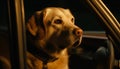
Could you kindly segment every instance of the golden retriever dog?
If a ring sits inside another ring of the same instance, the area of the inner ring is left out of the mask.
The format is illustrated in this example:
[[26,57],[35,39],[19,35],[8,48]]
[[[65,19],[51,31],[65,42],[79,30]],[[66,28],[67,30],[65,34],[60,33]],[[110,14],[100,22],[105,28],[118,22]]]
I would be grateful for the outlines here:
[[26,25],[27,27],[27,49],[28,47],[27,59],[28,69],[69,69],[68,64],[68,49],[72,47],[72,46],[76,46],[80,45],[82,37],[82,33],[83,33],[82,29],[75,25],[75,19],[74,17],[69,10],[70,9],[66,9],[58,7],[49,7],[39,11],[37,11],[31,16]]

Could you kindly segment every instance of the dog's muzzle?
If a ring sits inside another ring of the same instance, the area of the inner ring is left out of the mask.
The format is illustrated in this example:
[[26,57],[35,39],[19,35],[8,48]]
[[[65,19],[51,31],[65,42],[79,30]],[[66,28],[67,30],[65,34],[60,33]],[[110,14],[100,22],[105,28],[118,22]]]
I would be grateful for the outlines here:
[[71,46],[75,47],[79,46],[82,40],[83,30],[79,28],[75,28],[73,31],[73,33],[76,37],[76,38],[73,45]]

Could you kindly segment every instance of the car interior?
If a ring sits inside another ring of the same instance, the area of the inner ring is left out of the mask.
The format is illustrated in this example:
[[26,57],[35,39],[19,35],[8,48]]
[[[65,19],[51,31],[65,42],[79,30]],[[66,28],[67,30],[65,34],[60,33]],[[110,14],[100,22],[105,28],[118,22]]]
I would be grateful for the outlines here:
[[[75,0],[77,1],[71,0],[23,0],[19,1],[7,0],[1,0],[0,3],[0,9],[2,9],[0,15],[1,20],[0,27],[0,69],[10,69],[8,68],[12,67],[12,69],[26,69],[25,57],[26,48],[27,50],[26,43],[25,24],[33,13],[36,11],[41,10],[44,8],[49,7],[61,7],[70,9],[71,13],[74,15],[75,19],[75,24],[84,30],[82,42],[78,47],[69,49],[69,68],[72,69],[120,69],[120,23],[120,11],[116,11],[116,10],[120,10],[119,0],[114,1],[106,0]],[[107,10],[109,8],[113,15]],[[101,11],[101,7],[103,7],[102,9],[106,9]],[[1,60],[2,57],[5,60]],[[7,63],[2,63],[5,61]],[[11,63],[11,66],[8,64]],[[113,16],[114,14],[115,16],[115,17]],[[105,4],[106,6],[103,5]],[[15,9],[18,8],[17,10]],[[111,19],[108,18],[110,17]],[[116,20],[115,18],[116,16]]]

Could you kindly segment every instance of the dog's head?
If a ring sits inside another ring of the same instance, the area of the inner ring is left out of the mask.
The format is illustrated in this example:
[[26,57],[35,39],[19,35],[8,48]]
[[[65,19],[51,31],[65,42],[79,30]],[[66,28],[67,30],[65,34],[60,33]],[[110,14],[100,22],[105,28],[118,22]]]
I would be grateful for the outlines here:
[[33,43],[35,47],[39,49],[40,48],[41,48],[46,52],[50,54],[57,53],[58,53],[62,50],[69,47],[74,46],[78,46],[81,42],[82,37],[82,33],[83,31],[79,27],[75,25],[74,20],[75,22],[75,19],[68,9],[59,8],[49,7],[51,8],[47,8],[41,11],[34,12],[36,13],[33,15],[32,16],[29,20],[27,24],[27,30],[28,30],[30,34],[32,39],[31,38],[32,45]]

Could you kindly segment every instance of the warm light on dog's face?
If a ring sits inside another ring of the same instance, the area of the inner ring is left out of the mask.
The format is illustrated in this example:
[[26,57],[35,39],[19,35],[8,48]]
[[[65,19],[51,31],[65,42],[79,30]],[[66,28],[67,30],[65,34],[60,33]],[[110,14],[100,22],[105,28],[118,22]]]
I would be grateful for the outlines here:
[[50,38],[51,35],[55,32],[57,32],[56,35],[59,35],[62,30],[64,30],[68,29],[68,28],[72,30],[72,28],[74,25],[74,17],[73,16],[68,9],[64,9],[60,10],[61,9],[57,9],[53,8],[55,9],[51,8],[54,10],[48,9],[46,10],[46,14],[44,18],[45,21],[43,21],[46,26],[45,25],[46,29],[47,36],[46,37],[47,39]]
[[56,54],[62,54],[60,53],[68,48],[68,47],[77,46],[79,45],[82,38],[82,29],[81,29],[77,26],[75,25],[74,20],[75,20],[73,15],[72,15],[68,9],[58,8],[47,8],[41,11],[37,11],[34,16],[33,14],[32,16],[29,20],[27,24],[27,28],[30,40],[29,39],[30,46],[36,46],[34,47],[38,49],[38,50],[42,50],[41,49],[48,54],[52,56],[56,56]]
[[[46,26],[45,30],[46,28],[46,43],[47,41],[46,45],[47,44],[44,48],[48,50],[46,51],[50,51],[47,49],[53,49],[53,51],[58,50],[63,49],[67,47],[74,45],[72,44],[76,45],[79,44],[81,36],[77,37],[79,36],[75,36],[77,35],[73,33],[74,29],[81,29],[75,25],[74,22],[74,18],[71,13],[67,10],[64,10],[64,12],[58,9],[55,10],[57,11],[53,10],[49,10],[49,13],[51,14],[47,14],[45,18],[45,20],[46,20],[44,24],[46,25],[45,28]],[[73,43],[78,42],[75,44]]]

